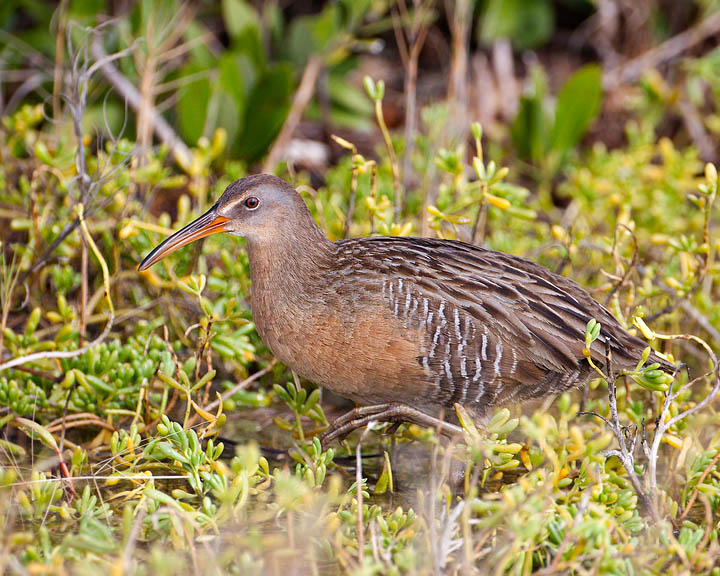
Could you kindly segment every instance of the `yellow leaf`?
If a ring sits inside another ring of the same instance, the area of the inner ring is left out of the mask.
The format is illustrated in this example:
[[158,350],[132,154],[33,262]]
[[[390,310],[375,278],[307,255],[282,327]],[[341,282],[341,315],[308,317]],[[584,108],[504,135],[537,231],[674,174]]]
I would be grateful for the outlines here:
[[521,461],[528,471],[532,471],[532,464],[530,460],[528,451],[525,449],[523,449],[520,454]]
[[127,239],[129,237],[134,234],[136,230],[134,225],[132,222],[128,222],[119,232],[118,235],[121,240]]
[[633,323],[642,333],[645,338],[651,340],[655,338],[655,334],[647,325],[641,317],[637,316],[633,318]]
[[676,290],[681,288],[681,286],[679,282],[676,278],[672,277],[667,277],[665,280],[666,285]]
[[202,408],[194,401],[192,401],[192,405],[196,412],[206,421],[211,422],[215,420],[215,415],[207,411]]
[[489,193],[485,193],[485,197],[488,202],[494,206],[500,209],[505,210],[509,208],[511,204],[507,199],[499,197]]
[[455,403],[454,406],[455,411],[461,426],[464,430],[467,433],[474,439],[478,439],[480,436],[478,431],[473,420],[462,405]]
[[333,134],[331,136],[332,140],[342,147],[346,149],[355,153],[356,149],[355,145],[348,141],[343,138]]
[[551,231],[553,238],[559,241],[564,239],[565,237],[565,230],[560,226],[556,224],[552,226]]
[[675,436],[668,434],[663,436],[662,441],[679,450],[681,449],[683,444],[681,439]]

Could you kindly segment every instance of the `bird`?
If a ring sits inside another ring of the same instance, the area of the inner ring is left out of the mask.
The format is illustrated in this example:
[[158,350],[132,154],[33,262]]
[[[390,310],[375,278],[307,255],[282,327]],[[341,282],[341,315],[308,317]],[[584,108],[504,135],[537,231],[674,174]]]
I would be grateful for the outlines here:
[[[592,318],[602,327],[588,354],[597,366],[603,367],[610,352],[614,371],[634,370],[647,344],[624,328],[617,319],[574,280],[554,273],[531,260],[455,240],[412,237],[367,237],[331,241],[316,223],[298,191],[283,179],[265,173],[242,178],[231,184],[209,210],[153,249],[138,267],[141,272],[183,246],[210,235],[225,232],[246,238],[251,284],[250,307],[259,336],[274,356],[298,375],[356,403],[356,408],[334,421],[322,436],[325,444],[373,421],[414,422],[451,434],[459,432],[455,407],[459,404],[477,423],[485,421],[497,407],[553,396],[582,385],[597,374],[584,355],[586,325]],[[669,371],[673,366],[653,351],[649,359]]]

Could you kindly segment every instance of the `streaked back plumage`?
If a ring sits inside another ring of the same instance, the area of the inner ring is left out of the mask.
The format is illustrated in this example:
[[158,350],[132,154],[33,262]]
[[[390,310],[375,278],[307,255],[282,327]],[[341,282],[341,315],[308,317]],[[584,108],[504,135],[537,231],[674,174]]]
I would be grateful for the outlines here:
[[616,370],[631,369],[636,363],[647,344],[628,333],[611,314],[574,281],[558,275],[531,261],[456,241],[417,238],[381,237],[346,240],[337,243],[335,289],[341,291],[344,285],[373,294],[385,301],[390,315],[406,330],[418,329],[426,335],[417,360],[439,392],[437,400],[448,408],[456,402],[482,409],[507,402],[555,394],[587,381],[593,372],[583,356],[585,325],[593,317],[602,325],[601,335],[591,349],[593,359],[601,366],[605,363],[605,342],[609,343]]

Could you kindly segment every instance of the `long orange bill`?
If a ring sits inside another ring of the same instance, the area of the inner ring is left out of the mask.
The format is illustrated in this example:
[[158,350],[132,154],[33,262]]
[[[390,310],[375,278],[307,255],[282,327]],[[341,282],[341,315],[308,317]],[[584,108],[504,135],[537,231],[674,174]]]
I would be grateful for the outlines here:
[[214,205],[210,210],[168,238],[154,249],[142,262],[138,267],[138,271],[143,271],[147,269],[158,261],[180,248],[195,241],[210,235],[226,231],[225,224],[230,219],[223,216],[218,215],[216,207]]

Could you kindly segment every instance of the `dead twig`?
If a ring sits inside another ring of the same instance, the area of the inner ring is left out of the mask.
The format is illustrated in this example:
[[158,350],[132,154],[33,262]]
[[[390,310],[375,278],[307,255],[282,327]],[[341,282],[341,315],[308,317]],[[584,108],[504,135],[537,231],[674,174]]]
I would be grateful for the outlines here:
[[[79,27],[70,23],[66,29],[67,47],[71,63],[71,68],[69,82],[70,94],[64,97],[70,113],[73,132],[77,147],[75,158],[77,174],[72,180],[79,188],[79,201],[85,208],[87,217],[111,201],[112,197],[106,199],[97,206],[95,202],[96,196],[104,184],[113,178],[124,164],[108,168],[112,159],[116,156],[118,139],[113,139],[113,145],[107,157],[107,163],[100,163],[93,178],[88,174],[85,159],[85,142],[82,126],[90,80],[99,69],[113,61],[131,53],[136,48],[134,44],[126,49],[110,55],[103,54],[103,58],[98,58],[91,64],[88,54],[88,39],[91,35],[97,40],[99,28],[84,28],[82,38],[76,50],[72,40],[73,32]],[[20,276],[18,283],[22,284],[30,275],[46,264],[60,245],[82,222],[76,216],[72,221],[67,223],[55,239],[29,269]]]
[[614,68],[607,70],[603,75],[603,87],[604,91],[610,91],[620,85],[630,83],[641,77],[645,72],[673,59],[701,43],[708,38],[720,33],[720,12],[715,12],[694,26],[669,39],[658,46],[629,61]]
[[450,28],[452,51],[447,96],[447,100],[449,107],[448,111],[451,116],[449,126],[449,135],[454,141],[464,142],[467,129],[468,97],[468,68],[470,48],[470,32],[473,20],[472,14],[475,3],[469,0],[445,0],[445,8],[448,23]]
[[415,9],[410,15],[404,0],[398,0],[397,5],[391,9],[391,15],[396,41],[405,70],[404,92],[405,96],[405,146],[402,164],[403,187],[408,190],[411,171],[411,157],[414,149],[417,120],[417,89],[418,61],[429,30],[433,20],[432,10],[433,0],[422,0],[415,3]]
[[284,155],[286,148],[293,134],[314,94],[318,78],[324,66],[324,58],[322,54],[313,54],[306,65],[297,90],[294,96],[290,110],[281,130],[263,164],[262,170],[265,174],[273,172]]
[[645,490],[635,470],[635,458],[634,454],[637,441],[638,431],[636,427],[634,431],[620,423],[618,414],[616,388],[616,376],[613,370],[612,357],[609,341],[605,342],[605,367],[606,373],[593,363],[590,357],[586,358],[593,369],[607,382],[610,417],[606,418],[596,413],[587,413],[602,419],[610,429],[617,441],[618,449],[609,450],[605,453],[606,457],[616,456],[622,464],[626,472],[641,505],[642,509],[646,511],[653,523],[657,523],[660,519],[655,499],[656,488]]
[[[118,54],[108,56],[103,49],[99,34],[94,34],[91,44],[92,53],[97,62],[95,64],[110,83],[127,102],[133,110],[138,111],[141,107],[141,95],[135,86],[113,65],[111,61],[119,58]],[[186,144],[175,132],[169,123],[152,108],[146,110],[146,120],[160,140],[167,145],[178,163],[182,167],[189,167],[192,159],[192,153]]]
[[66,26],[66,16],[68,0],[60,0],[55,16],[57,20],[57,25],[55,51],[55,57],[53,79],[53,92],[52,96],[53,116],[53,120],[56,122],[60,121],[61,111],[61,98],[64,74],[64,55],[65,57],[64,41]]
[[706,162],[716,162],[716,153],[715,144],[704,126],[703,121],[698,111],[692,103],[686,98],[681,98],[677,104],[677,109],[685,125],[687,131],[698,150],[701,159]]

